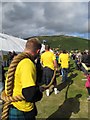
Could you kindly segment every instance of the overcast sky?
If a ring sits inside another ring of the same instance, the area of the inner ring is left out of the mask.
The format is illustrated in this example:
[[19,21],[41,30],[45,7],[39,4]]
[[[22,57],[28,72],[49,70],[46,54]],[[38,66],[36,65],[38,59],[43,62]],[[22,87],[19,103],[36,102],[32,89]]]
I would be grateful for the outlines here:
[[89,17],[89,12],[88,8],[89,4],[88,0],[76,0],[78,1],[72,0],[67,2],[63,0],[41,0],[31,0],[33,1],[27,0],[3,0],[3,3],[1,0],[0,5],[0,28],[0,32],[2,32],[15,36],[24,38],[32,36],[43,35],[59,35],[61,34],[70,35],[84,37],[88,38],[88,24],[89,20],[88,15]]

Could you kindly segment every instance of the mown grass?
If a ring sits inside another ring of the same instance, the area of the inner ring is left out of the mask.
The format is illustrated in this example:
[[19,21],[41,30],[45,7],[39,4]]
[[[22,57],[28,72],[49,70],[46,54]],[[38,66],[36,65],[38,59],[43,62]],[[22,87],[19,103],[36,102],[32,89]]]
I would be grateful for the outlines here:
[[85,77],[82,72],[75,69],[75,66],[73,61],[70,62],[70,63],[72,67],[70,69],[69,76],[69,80],[71,80],[72,81],[68,84],[62,84],[61,81],[61,76],[57,77],[57,82],[58,86],[57,86],[60,91],[59,94],[55,95],[54,92],[48,97],[46,95],[44,91],[42,100],[36,103],[38,111],[37,119],[38,118],[50,119],[52,120],[52,118],[60,118],[58,119],[67,118],[71,118],[78,119],[76,118],[83,119],[84,118],[88,119],[89,110],[90,106],[89,104],[90,104],[87,100],[87,91],[85,87],[85,81],[82,81],[83,77],[84,79]]

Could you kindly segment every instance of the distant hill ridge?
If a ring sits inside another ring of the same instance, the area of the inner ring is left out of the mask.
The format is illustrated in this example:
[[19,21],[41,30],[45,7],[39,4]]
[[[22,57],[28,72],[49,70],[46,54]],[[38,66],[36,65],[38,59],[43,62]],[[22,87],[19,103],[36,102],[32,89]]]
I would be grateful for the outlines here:
[[[33,36],[39,38],[39,41],[40,39],[43,44],[43,40],[46,40],[47,41],[47,45],[48,43],[51,47],[52,48],[59,48],[59,50],[65,49],[68,50],[77,50],[75,49],[82,50],[89,49],[89,44],[90,46],[89,42],[90,44],[90,40],[89,40],[82,38],[70,36],[58,35],[56,35],[52,36]],[[28,39],[33,37],[27,37],[29,38],[25,38]]]

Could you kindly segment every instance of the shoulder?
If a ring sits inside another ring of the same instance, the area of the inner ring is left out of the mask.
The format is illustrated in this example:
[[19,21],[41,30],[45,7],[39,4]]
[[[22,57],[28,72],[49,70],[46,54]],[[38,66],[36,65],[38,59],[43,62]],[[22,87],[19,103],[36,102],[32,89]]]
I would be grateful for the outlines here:
[[49,50],[48,54],[54,55],[54,53],[50,51]]
[[20,61],[18,65],[20,66],[25,65],[23,66],[28,65],[33,65],[34,63],[28,58],[24,58],[24,59]]

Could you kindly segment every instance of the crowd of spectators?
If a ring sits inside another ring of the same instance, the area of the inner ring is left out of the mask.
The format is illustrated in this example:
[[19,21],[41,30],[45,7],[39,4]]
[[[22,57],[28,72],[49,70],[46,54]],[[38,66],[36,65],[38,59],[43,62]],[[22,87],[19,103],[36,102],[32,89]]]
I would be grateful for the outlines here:
[[[79,51],[65,51],[67,50],[56,51],[50,50],[50,52],[53,52],[55,56],[58,68],[58,72],[60,76],[61,74],[62,78],[62,82],[64,82],[68,80],[68,73],[70,68],[69,63],[71,58],[73,60],[75,65],[75,69],[83,72],[86,77],[89,73],[88,74],[88,70],[82,65],[84,64],[88,67],[90,67],[90,52],[88,49],[86,52],[86,50],[82,52],[83,51],[77,50]],[[36,63],[37,77],[38,75],[37,79],[37,83],[45,84],[46,81],[42,80],[43,76],[43,69],[42,69],[43,67],[41,63],[41,58],[42,54],[46,51],[43,51],[38,58],[37,57]],[[9,51],[7,55],[8,56],[7,59],[7,67],[9,66],[13,58],[13,57],[17,55],[17,54],[14,50],[13,52]],[[4,66],[2,63],[2,74],[3,78],[2,76],[2,81],[4,81],[5,77],[4,75],[6,71],[4,70]]]

